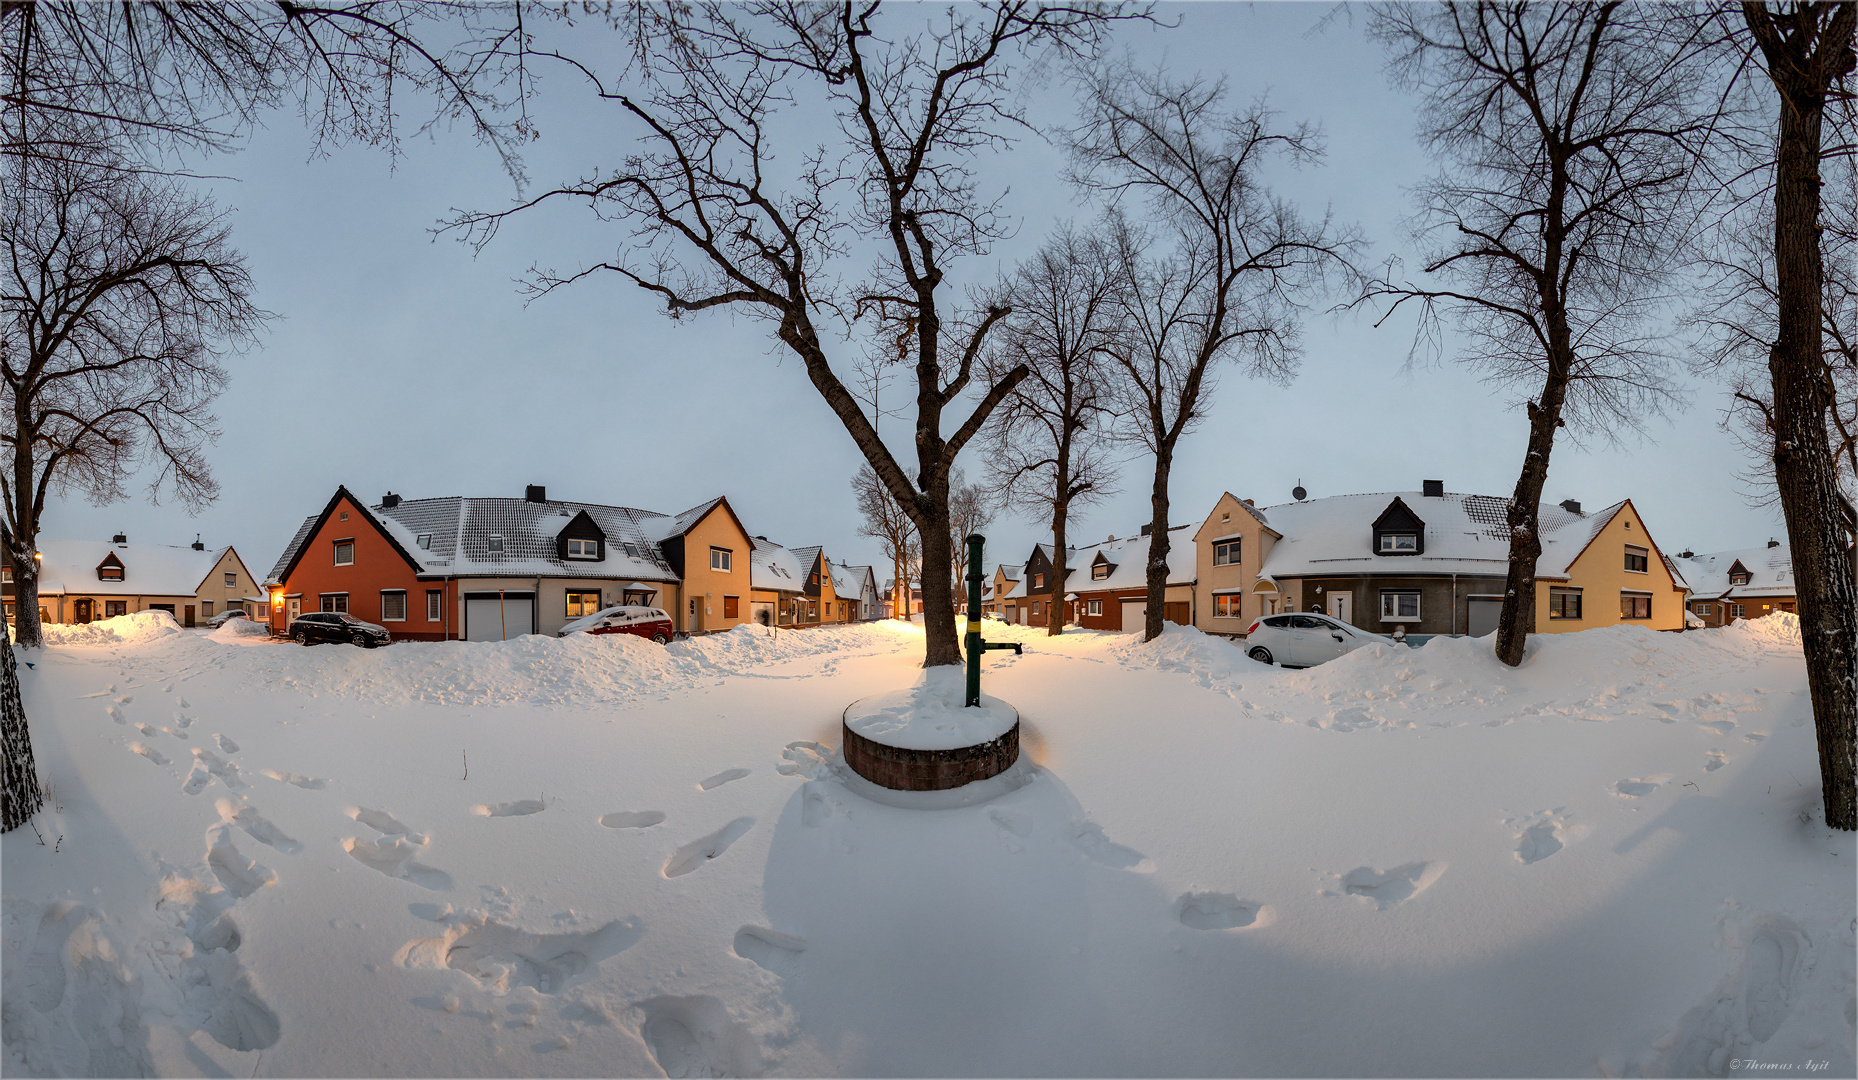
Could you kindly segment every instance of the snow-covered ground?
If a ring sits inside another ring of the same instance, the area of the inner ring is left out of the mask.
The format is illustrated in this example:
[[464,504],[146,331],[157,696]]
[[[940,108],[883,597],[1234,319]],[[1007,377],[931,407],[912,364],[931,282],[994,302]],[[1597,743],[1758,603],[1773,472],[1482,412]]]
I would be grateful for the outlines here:
[[1018,786],[985,803],[926,811],[862,798],[835,756],[844,705],[916,681],[922,632],[892,623],[798,632],[737,631],[663,648],[630,636],[308,649],[132,616],[69,631],[20,673],[54,807],[4,841],[4,1072],[37,1075],[1379,1075],[1854,1073],[1854,837],[1825,829],[1797,626],[1789,616],[1680,636],[1624,628],[1536,638],[1521,669],[1502,668],[1484,640],[1367,648],[1305,673],[1258,666],[1225,641],[1175,627],[1158,640],[987,625],[990,637],[1024,640],[1026,655],[988,654],[984,689],[1018,708],[1028,762]]

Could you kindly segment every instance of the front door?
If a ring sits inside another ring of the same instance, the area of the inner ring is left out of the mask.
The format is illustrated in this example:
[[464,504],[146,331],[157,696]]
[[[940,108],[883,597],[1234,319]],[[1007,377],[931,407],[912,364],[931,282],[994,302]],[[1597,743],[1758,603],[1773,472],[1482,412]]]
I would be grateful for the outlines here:
[[691,597],[688,601],[689,620],[687,624],[687,630],[692,633],[702,631],[702,612],[705,597]]
[[74,622],[80,624],[87,624],[93,620],[93,601],[88,598],[81,598],[74,601]]
[[196,624],[196,605],[184,605],[184,625],[188,627],[194,627]]
[[286,601],[286,630],[288,627],[289,623],[297,619],[301,613],[301,598],[291,598]]
[[1329,597],[1329,614],[1341,622],[1353,625],[1350,615],[1350,607],[1351,593],[1332,593]]

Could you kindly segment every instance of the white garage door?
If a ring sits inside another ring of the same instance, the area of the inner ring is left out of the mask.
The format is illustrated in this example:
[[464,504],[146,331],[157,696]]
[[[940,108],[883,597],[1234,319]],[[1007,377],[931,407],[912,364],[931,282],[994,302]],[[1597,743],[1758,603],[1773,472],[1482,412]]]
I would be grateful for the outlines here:
[[1146,600],[1141,601],[1122,601],[1121,606],[1121,631],[1126,632],[1137,632],[1145,630]]
[[520,597],[488,598],[467,597],[465,604],[467,639],[474,641],[496,641],[509,639],[533,632],[533,599],[528,593]]
[[1503,600],[1502,596],[1473,596],[1468,598],[1468,634],[1473,637],[1481,637],[1494,632],[1498,628]]

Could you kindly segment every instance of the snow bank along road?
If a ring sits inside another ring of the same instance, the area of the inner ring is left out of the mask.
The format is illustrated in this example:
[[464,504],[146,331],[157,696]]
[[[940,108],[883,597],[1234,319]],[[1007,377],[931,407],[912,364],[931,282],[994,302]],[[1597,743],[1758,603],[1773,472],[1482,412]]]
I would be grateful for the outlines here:
[[1517,1075],[1854,1073],[1854,842],[1824,830],[1797,626],[1788,617],[1680,636],[1624,628],[1538,638],[1521,669],[1504,669],[1478,640],[1368,648],[1304,673],[1260,667],[1227,642],[1175,627],[1158,640],[989,626],[1028,645],[1024,656],[989,654],[986,689],[1022,710],[1027,764],[997,799],[948,809],[905,809],[861,797],[833,750],[844,704],[915,680],[921,632],[887,623],[771,636],[749,628],[664,648],[623,635],[358,649],[278,646],[131,617],[70,630],[21,673],[54,808],[4,842],[4,1072],[35,1075]]

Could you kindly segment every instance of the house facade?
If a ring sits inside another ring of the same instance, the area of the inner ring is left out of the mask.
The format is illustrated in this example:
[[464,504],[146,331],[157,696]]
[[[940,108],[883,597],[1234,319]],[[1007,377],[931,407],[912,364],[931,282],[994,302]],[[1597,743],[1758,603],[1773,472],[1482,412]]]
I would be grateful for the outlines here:
[[387,627],[397,638],[421,640],[503,640],[530,633],[553,634],[568,621],[619,603],[662,607],[683,633],[724,629],[748,621],[753,544],[725,498],[714,499],[677,515],[590,503],[550,500],[544,487],[531,485],[522,499],[459,497],[404,499],[391,493],[371,507],[340,486],[321,513],[307,518],[268,576],[273,632],[285,633],[291,620],[304,611],[343,611]]
[[[1074,621],[1087,629],[1121,632],[1141,631],[1145,625],[1147,606],[1147,567],[1151,545],[1146,526],[1140,535],[1076,549],[1072,555],[1073,566],[1069,576],[1068,594],[1073,594]],[[1164,596],[1164,619],[1182,625],[1195,625],[1197,556],[1193,526],[1175,526],[1169,530],[1168,575]]]
[[[197,540],[192,546],[169,546],[130,541],[121,533],[106,542],[41,538],[38,545],[40,559],[39,602],[42,623],[82,623],[149,610],[165,610],[185,626],[193,626],[229,609],[245,609],[258,586],[233,547],[209,549]],[[7,618],[14,618],[10,567],[6,583]]]
[[759,626],[794,626],[798,613],[805,610],[804,580],[806,576],[793,552],[763,536],[753,536],[754,548],[751,554],[752,579],[751,618]]
[[1692,591],[1688,600],[1690,612],[1706,627],[1720,627],[1740,618],[1759,618],[1773,613],[1798,611],[1790,545],[1771,539],[1765,546],[1706,554],[1683,553],[1673,559]]
[[[1257,617],[1285,611],[1320,611],[1371,632],[1481,636],[1494,630],[1501,610],[1508,562],[1507,498],[1445,492],[1442,481],[1426,481],[1420,491],[1344,495],[1261,508],[1225,493],[1194,534],[1199,572],[1197,626],[1208,632],[1240,637]],[[1538,562],[1536,632],[1563,632],[1627,622],[1671,631],[1683,627],[1683,579],[1658,548],[1629,499],[1592,513],[1572,500],[1539,508],[1544,550]]]

